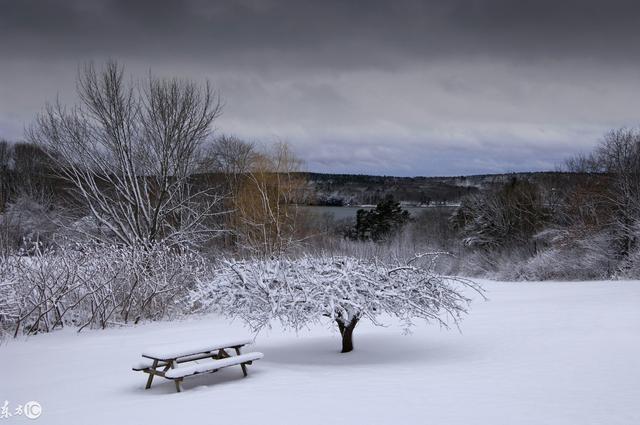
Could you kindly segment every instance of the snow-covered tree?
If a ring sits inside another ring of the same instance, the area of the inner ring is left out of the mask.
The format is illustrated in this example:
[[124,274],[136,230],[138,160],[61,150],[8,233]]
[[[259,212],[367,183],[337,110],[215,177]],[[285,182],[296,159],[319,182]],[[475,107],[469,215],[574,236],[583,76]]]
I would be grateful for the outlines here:
[[[202,311],[217,310],[229,315],[242,318],[257,332],[274,320],[280,321],[285,327],[297,330],[326,318],[337,324],[342,338],[342,353],[349,352],[353,349],[352,333],[360,319],[368,319],[377,325],[381,325],[381,317],[390,316],[400,319],[407,329],[413,325],[416,318],[436,322],[447,328],[452,325],[457,326],[471,299],[458,289],[463,287],[483,295],[483,289],[474,282],[463,278],[439,276],[432,271],[436,256],[419,255],[405,264],[391,265],[350,257],[316,257],[308,256],[297,259],[286,259],[228,261],[216,270],[213,280],[199,283],[190,296],[194,309]],[[426,266],[417,265],[421,260],[427,260]]]
[[212,187],[199,188],[193,179],[199,170],[202,147],[213,130],[213,122],[221,113],[221,104],[217,95],[208,84],[201,87],[191,81],[150,77],[144,82],[126,84],[124,80],[124,71],[116,62],[110,62],[99,72],[91,64],[82,69],[78,78],[78,94],[82,104],[70,110],[59,103],[48,106],[28,132],[29,140],[49,155],[54,171],[73,188],[73,192],[100,225],[107,241],[115,240],[126,245],[151,244],[161,241],[174,244],[193,243],[213,234],[213,230],[206,224],[215,213],[220,199]]

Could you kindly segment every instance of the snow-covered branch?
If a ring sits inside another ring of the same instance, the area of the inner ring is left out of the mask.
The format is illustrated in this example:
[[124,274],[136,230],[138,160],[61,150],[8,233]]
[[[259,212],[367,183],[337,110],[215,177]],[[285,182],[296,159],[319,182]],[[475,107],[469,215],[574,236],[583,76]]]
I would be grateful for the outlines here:
[[111,61],[100,73],[91,65],[85,66],[78,79],[78,92],[83,105],[70,110],[58,103],[48,106],[28,133],[30,141],[42,147],[54,165],[53,170],[73,188],[73,192],[103,230],[100,235],[127,245],[150,244],[159,241],[175,244],[198,241],[212,234],[204,223],[219,210],[220,199],[213,187],[198,188],[194,181],[199,165],[202,147],[212,130],[212,123],[221,114],[221,102],[208,84],[202,87],[188,81],[160,79],[150,76],[144,85],[124,83],[123,69]]
[[414,265],[387,264],[349,257],[306,256],[295,260],[287,258],[264,260],[227,261],[216,270],[212,280],[199,283],[190,294],[192,306],[199,311],[216,310],[245,320],[254,331],[258,331],[274,320],[279,321],[286,327],[298,330],[323,318],[329,318],[337,323],[344,338],[346,332],[350,333],[361,318],[367,318],[379,325],[381,316],[395,316],[409,329],[417,318],[437,323],[444,327],[457,326],[462,315],[466,313],[471,297],[460,289],[467,289],[484,296],[482,288],[476,283],[467,279],[441,276],[434,273],[430,264],[427,268]]

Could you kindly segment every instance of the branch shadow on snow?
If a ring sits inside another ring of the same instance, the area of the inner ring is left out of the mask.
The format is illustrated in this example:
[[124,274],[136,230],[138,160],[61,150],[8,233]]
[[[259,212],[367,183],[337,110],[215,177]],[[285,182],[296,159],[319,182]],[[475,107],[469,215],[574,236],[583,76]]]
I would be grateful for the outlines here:
[[314,337],[301,337],[284,342],[265,345],[260,345],[260,350],[264,352],[265,356],[262,362],[279,364],[319,366],[329,365],[342,366],[373,365],[388,365],[408,363],[431,362],[437,363],[454,361],[470,355],[461,348],[439,341],[435,342],[426,340],[417,336],[364,334],[360,335],[354,335],[354,351],[346,354],[340,353],[340,339],[337,334],[332,336]]

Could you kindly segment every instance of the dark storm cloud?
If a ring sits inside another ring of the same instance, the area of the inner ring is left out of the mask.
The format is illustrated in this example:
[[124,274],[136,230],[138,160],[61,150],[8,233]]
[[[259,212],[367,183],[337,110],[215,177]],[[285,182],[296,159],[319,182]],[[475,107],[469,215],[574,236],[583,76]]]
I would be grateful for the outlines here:
[[628,59],[638,53],[640,5],[634,1],[514,1],[510,0],[396,1],[301,1],[249,0],[229,2],[212,2],[203,0],[177,1],[81,1],[1,0],[0,33],[3,53],[32,54],[31,48],[50,55],[74,53],[79,49],[102,50],[108,53],[170,53],[182,55],[217,54],[239,54],[273,49],[275,53],[302,53],[305,58],[332,59],[325,65],[341,67],[335,52],[351,53],[342,58],[348,65],[377,55],[409,60],[431,55],[457,56],[462,54],[531,56],[620,55]]
[[246,0],[230,2],[192,1],[72,1],[0,0],[0,136],[15,138],[44,101],[73,90],[73,80],[78,62],[119,58],[133,72],[143,72],[150,67],[157,72],[196,78],[210,78],[222,91],[228,107],[218,126],[250,138],[285,138],[298,147],[314,169],[412,174],[442,174],[548,168],[573,151],[587,149],[608,126],[633,125],[640,102],[633,94],[640,86],[636,69],[640,56],[640,3],[633,1],[514,1],[510,0],[394,1],[344,1]]

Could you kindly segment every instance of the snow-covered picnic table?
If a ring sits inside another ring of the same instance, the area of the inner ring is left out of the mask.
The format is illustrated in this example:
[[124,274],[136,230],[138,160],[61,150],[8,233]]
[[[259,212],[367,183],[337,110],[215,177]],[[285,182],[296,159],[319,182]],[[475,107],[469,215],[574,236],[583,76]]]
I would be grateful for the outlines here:
[[[242,354],[240,349],[244,346],[251,343],[252,339],[239,339],[205,344],[201,343],[189,344],[177,344],[149,347],[142,352],[143,360],[131,368],[136,371],[142,371],[149,374],[145,389],[150,389],[154,376],[160,376],[174,381],[178,392],[182,391],[182,381],[184,377],[204,373],[212,373],[222,368],[237,365],[241,366],[244,376],[247,376],[247,365],[251,365],[253,361],[263,358],[263,354],[259,352],[254,352]],[[231,355],[227,350],[234,350],[236,355]],[[177,367],[184,363],[188,365]]]

